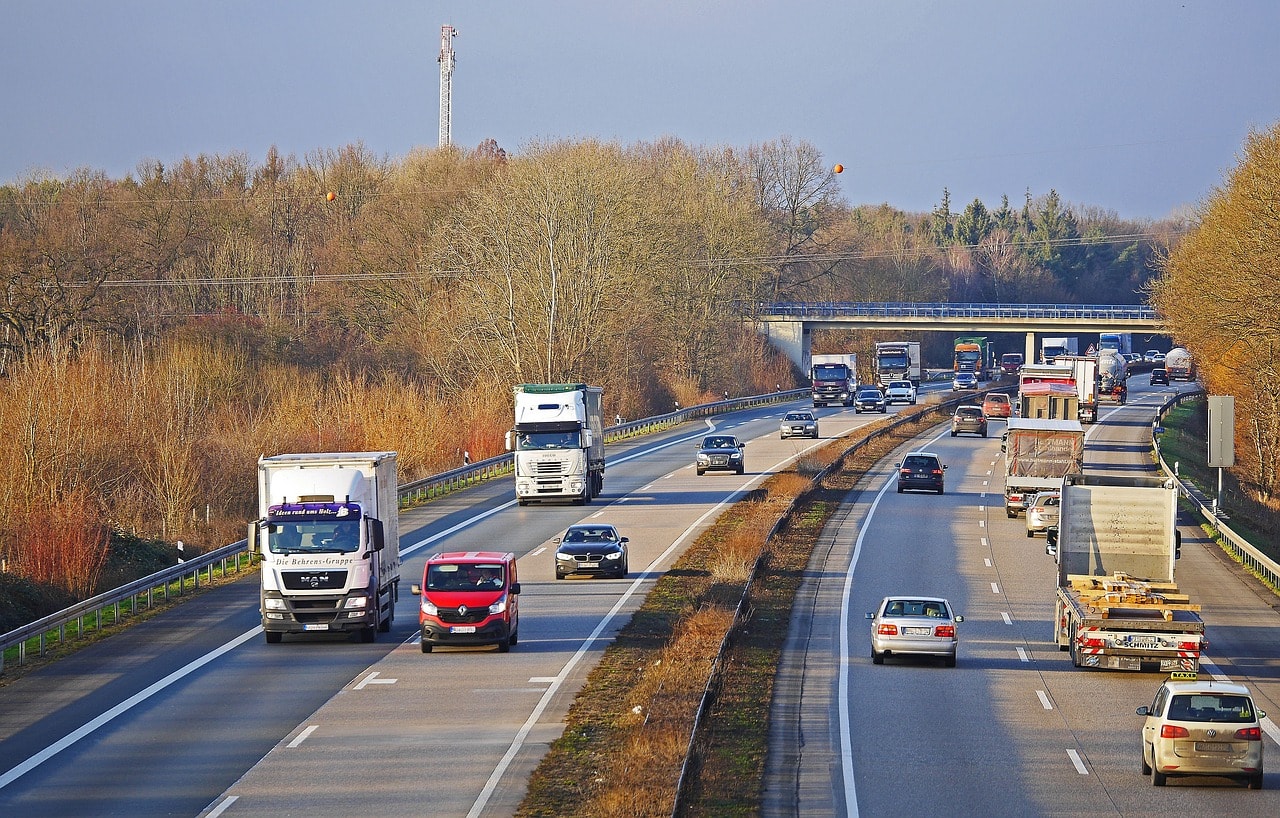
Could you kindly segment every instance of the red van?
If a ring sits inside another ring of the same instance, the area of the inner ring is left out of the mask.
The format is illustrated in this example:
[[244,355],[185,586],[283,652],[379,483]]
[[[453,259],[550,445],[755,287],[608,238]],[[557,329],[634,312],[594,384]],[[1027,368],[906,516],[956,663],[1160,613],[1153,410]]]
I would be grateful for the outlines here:
[[499,652],[506,653],[518,640],[518,596],[520,592],[515,555],[510,553],[474,551],[440,553],[429,558],[425,566],[422,585],[412,585],[412,592],[420,597],[421,651],[429,654],[435,646],[468,646],[497,644]]

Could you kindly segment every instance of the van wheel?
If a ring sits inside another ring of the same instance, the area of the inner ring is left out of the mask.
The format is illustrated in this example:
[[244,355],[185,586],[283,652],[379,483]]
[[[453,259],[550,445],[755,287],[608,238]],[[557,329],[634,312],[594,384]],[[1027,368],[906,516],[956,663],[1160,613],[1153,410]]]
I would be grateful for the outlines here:
[[279,644],[282,640],[283,634],[279,632],[264,631],[265,641],[269,644]]
[[1153,770],[1147,762],[1145,750],[1145,745],[1143,750],[1140,754],[1140,771],[1142,775],[1149,775]]
[[421,652],[425,654],[431,653],[433,648],[432,644],[424,640],[421,643]]
[[509,638],[509,644],[515,646],[518,642],[518,630],[512,632]]
[[509,637],[502,640],[497,643],[498,653],[507,653],[510,651],[511,641]]

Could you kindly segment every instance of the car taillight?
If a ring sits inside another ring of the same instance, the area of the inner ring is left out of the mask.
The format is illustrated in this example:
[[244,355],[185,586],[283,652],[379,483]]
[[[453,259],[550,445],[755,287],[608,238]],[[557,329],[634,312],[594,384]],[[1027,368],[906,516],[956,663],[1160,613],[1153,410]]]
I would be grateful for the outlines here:
[[898,629],[896,625],[890,624],[880,624],[876,632],[881,635],[898,635]]
[[955,634],[955,628],[951,625],[940,625],[935,628],[935,636],[938,637],[954,638]]
[[932,469],[932,474],[936,476],[941,476],[943,472],[942,471],[941,469]]
[[1254,741],[1261,741],[1261,732],[1260,727],[1241,728],[1235,732],[1235,738],[1243,740]]
[[1187,728],[1176,725],[1166,724],[1162,726],[1161,733],[1161,738],[1186,738],[1190,735]]

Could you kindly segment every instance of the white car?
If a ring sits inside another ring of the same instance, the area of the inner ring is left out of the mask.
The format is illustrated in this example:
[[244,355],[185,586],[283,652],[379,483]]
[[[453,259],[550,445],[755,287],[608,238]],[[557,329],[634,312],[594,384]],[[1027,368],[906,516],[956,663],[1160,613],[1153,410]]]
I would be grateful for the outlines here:
[[1151,776],[1153,786],[1165,786],[1168,777],[1175,775],[1230,776],[1243,779],[1250,789],[1261,789],[1263,785],[1263,746],[1261,721],[1267,714],[1257,708],[1246,686],[1209,679],[1201,680],[1194,673],[1180,672],[1161,685],[1151,705],[1138,708],[1137,714],[1145,717],[1142,730],[1141,773]]
[[955,667],[957,650],[957,624],[963,622],[963,617],[955,614],[948,601],[944,598],[925,596],[890,596],[883,599],[876,611],[867,613],[866,618],[871,621],[871,656],[874,664],[883,664],[886,655],[920,655],[941,657],[947,667]]
[[917,404],[917,390],[910,380],[897,380],[888,382],[884,392],[886,404],[903,403],[913,405]]

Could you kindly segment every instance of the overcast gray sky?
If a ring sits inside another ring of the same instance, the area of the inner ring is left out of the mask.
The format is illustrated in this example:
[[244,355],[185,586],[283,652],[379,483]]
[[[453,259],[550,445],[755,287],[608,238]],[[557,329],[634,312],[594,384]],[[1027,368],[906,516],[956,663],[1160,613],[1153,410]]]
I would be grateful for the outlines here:
[[0,0],[0,184],[43,171],[62,176],[84,166],[122,178],[144,161],[241,152],[260,163],[271,145],[297,157],[358,142],[391,159],[438,142],[440,28],[454,25],[453,143],[469,149],[489,137],[513,153],[535,140],[598,138],[628,144],[672,135],[694,145],[749,145],[786,135],[809,142],[846,169],[839,181],[851,204],[887,202],[905,210],[931,210],[949,187],[955,211],[976,197],[990,206],[1055,189],[1069,203],[1107,208],[1129,218],[1161,218],[1203,200],[1237,161],[1246,134],[1280,121],[1280,3],[1275,0],[978,0],[853,2],[806,0],[545,0]]

